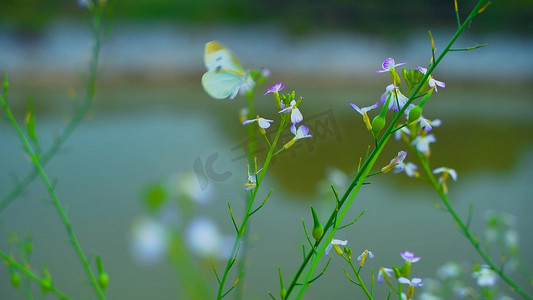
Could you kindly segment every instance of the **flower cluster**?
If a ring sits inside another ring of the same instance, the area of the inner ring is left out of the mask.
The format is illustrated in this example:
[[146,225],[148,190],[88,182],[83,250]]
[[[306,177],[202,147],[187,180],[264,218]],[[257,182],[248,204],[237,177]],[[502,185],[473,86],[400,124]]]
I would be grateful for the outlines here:
[[[282,150],[290,148],[298,140],[312,137],[307,126],[303,125],[299,125],[304,119],[303,115],[299,108],[299,107],[304,98],[301,97],[297,100],[295,100],[295,93],[284,95],[280,95],[280,93],[286,86],[280,82],[267,89],[267,91],[262,95],[265,96],[271,93],[273,94],[280,114],[288,114],[290,121],[290,132],[294,135],[292,139],[287,142],[282,148]],[[244,126],[253,123],[257,123],[259,130],[262,135],[266,135],[266,129],[268,129],[274,121],[269,119],[263,118],[258,115],[253,119],[241,121]],[[248,172],[248,179],[245,185],[245,190],[249,191],[257,186],[257,182],[256,178],[257,172],[253,173]],[[285,127],[285,121],[280,125]],[[285,128],[281,128],[282,131]]]
[[[402,297],[402,299],[412,299],[415,291],[415,287],[423,287],[422,279],[417,277],[410,279],[408,277],[411,271],[411,265],[416,262],[420,261],[421,257],[415,257],[413,252],[409,251],[406,251],[399,254],[404,260],[404,265],[400,267],[395,266],[391,268],[387,268],[383,267],[379,268],[377,279],[379,283],[386,282],[393,291]],[[404,284],[408,285],[407,293],[403,293],[400,285],[400,289],[396,289],[397,284],[394,284],[391,280],[396,279],[398,283]]]

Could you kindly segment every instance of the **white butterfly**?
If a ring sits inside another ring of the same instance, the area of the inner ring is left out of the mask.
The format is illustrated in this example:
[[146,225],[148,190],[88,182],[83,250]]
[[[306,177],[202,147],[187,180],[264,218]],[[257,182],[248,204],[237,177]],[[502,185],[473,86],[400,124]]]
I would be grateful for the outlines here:
[[228,48],[216,41],[211,41],[205,44],[205,51],[204,60],[207,71],[202,77],[202,84],[205,91],[212,97],[216,99],[223,99],[229,96],[232,100],[240,91],[245,92],[253,88],[255,83],[250,75],[244,71],[239,61]]

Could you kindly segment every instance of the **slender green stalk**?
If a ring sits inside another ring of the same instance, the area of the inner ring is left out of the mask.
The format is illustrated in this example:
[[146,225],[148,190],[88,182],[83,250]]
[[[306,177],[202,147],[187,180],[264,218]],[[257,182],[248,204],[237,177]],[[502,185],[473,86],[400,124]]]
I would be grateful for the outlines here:
[[[241,256],[237,268],[242,275],[241,276],[239,281],[241,284],[238,285],[235,291],[234,298],[236,300],[242,299],[243,290],[244,284],[242,284],[243,281],[246,274],[244,271],[246,266],[248,248],[247,246],[248,235],[248,231],[244,231],[242,238],[242,242],[245,246],[241,249]],[[257,131],[255,126],[247,126],[248,144],[247,158],[248,160],[248,166],[255,166],[256,140],[256,135]],[[255,114],[254,109],[254,92],[246,93],[247,102],[248,106],[248,119],[253,119]],[[245,200],[247,204],[252,201],[248,193]]]
[[206,281],[207,281],[204,275],[201,271],[196,262],[187,250],[187,246],[181,232],[177,230],[173,231],[169,249],[169,260],[180,279],[180,283],[186,293],[189,299],[212,299],[213,297],[212,291]]
[[[87,89],[84,102],[80,107],[78,107],[74,115],[63,131],[54,141],[51,147],[41,156],[40,161],[41,165],[44,166],[53,158],[81,121],[86,115],[93,103],[96,92],[96,83],[98,72],[98,65],[102,41],[103,21],[102,15],[96,14],[92,24],[93,42],[92,54],[89,66],[89,75],[87,83]],[[9,193],[5,195],[0,203],[0,213],[37,177],[38,173],[36,169],[32,169],[21,181],[17,183]]]
[[[458,29],[452,37],[445,48],[436,60],[429,67],[421,81],[413,91],[407,102],[393,118],[386,131],[381,138],[374,149],[364,162],[361,168],[339,202],[337,207],[332,213],[324,228],[324,233],[322,237],[315,242],[315,248],[318,246],[327,234],[326,241],[316,253],[317,257],[313,262],[309,270],[305,280],[301,286],[297,299],[300,299],[303,295],[318,263],[327,246],[327,241],[331,240],[336,232],[338,225],[343,218],[362,183],[366,178],[369,172],[388,139],[395,129],[397,122],[411,102],[416,99],[424,84],[430,75],[444,57],[450,50],[451,47],[472,19],[479,14],[480,7],[486,0],[479,0],[463,24]],[[315,249],[310,249],[304,259],[287,290],[286,299],[297,284],[301,274],[315,253]],[[345,207],[343,207],[349,194],[353,194]],[[339,215],[337,210],[342,208],[341,212]],[[328,233],[329,228],[333,229]],[[336,224],[333,224],[335,219]]]
[[490,257],[487,252],[484,251],[476,237],[470,232],[468,227],[458,215],[448,199],[447,195],[439,184],[431,170],[427,157],[423,154],[417,151],[418,157],[425,171],[430,183],[438,194],[446,208],[453,218],[456,224],[471,244],[476,251],[493,271],[497,273],[512,289],[518,293],[525,299],[533,300],[533,296],[530,295],[508,276],[504,273],[502,269],[496,266],[496,265]]
[[[41,286],[45,284],[45,282],[36,275],[28,268],[26,268],[21,265],[17,262],[10,256],[5,253],[0,251],[0,258],[10,266],[11,266],[15,268],[23,274],[29,279],[32,280]],[[60,299],[65,299],[63,300],[71,299],[68,297],[62,292],[58,289],[52,285],[50,289],[51,292],[57,295]]]
[[348,258],[343,255],[343,258],[348,262],[358,281],[359,285],[367,297],[368,299],[372,300],[374,299],[372,295],[368,290],[364,282],[360,276],[360,267],[359,270],[356,270],[351,259]]
[[[245,233],[247,227],[247,223],[251,215],[253,205],[264,176],[268,168],[274,153],[275,148],[286,124],[287,116],[283,114],[281,116],[281,123],[267,155],[261,171],[257,179],[256,187],[252,190],[249,202],[245,211],[244,219],[238,229],[237,233],[230,257],[228,260],[222,277],[219,281],[219,287],[217,295],[217,299],[221,299],[225,296],[224,287],[228,274],[236,259],[242,243],[242,239]],[[237,284],[238,278],[234,285]]]
[[38,155],[33,150],[29,142],[17,123],[6,101],[3,96],[0,96],[0,103],[8,119],[21,141],[25,150],[46,187],[54,205],[69,236],[73,246],[86,272],[88,278],[99,299],[105,299],[105,295],[100,288],[94,275],[87,259],[75,235],[68,218],[56,194],[53,186],[45,172],[41,164]]

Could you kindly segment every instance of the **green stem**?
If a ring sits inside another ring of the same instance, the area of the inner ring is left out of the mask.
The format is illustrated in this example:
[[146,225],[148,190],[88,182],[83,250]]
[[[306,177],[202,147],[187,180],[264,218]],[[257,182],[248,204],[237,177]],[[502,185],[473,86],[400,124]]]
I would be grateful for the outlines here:
[[[298,294],[297,299],[301,299],[307,287],[309,282],[313,276],[314,271],[317,267],[320,260],[324,253],[329,241],[333,238],[339,227],[339,225],[348,211],[360,188],[367,177],[369,172],[375,163],[381,152],[388,140],[389,135],[387,138],[382,138],[378,144],[378,148],[374,149],[370,156],[365,162],[349,188],[343,196],[339,204],[340,214],[337,210],[333,211],[326,225],[322,238],[315,243],[315,247],[317,247],[326,234],[327,229],[331,228],[331,231],[327,234],[326,241],[316,252],[316,257],[308,270],[306,278],[302,285]],[[306,256],[306,260],[310,259],[311,255]],[[313,254],[315,252],[311,250],[309,254]],[[295,278],[293,280],[295,285],[296,283]]]
[[346,261],[348,262],[358,281],[361,288],[367,297],[367,298],[371,300],[375,299],[373,297],[366,287],[364,283],[364,282],[360,276],[359,271],[355,269],[355,266],[354,266],[352,261],[349,259],[343,256]]
[[[248,166],[252,166],[253,173],[255,171],[255,163],[256,141],[257,131],[254,126],[247,126],[248,144],[247,158],[248,160]],[[248,247],[242,247],[241,258],[238,263],[238,269],[240,274],[242,274],[239,282],[242,282],[238,286],[236,290],[234,295],[234,299],[237,300],[242,299],[243,289],[244,285],[242,283],[246,274],[244,271],[246,266],[246,262],[247,252]],[[247,102],[248,106],[248,119],[252,119],[255,117],[254,104],[254,93],[246,93]],[[248,235],[248,231],[244,231],[242,238],[242,242],[245,246],[247,243]],[[245,200],[248,204],[252,202],[249,194],[247,194]]]
[[286,119],[287,119],[285,115],[282,115],[281,123],[277,133],[273,141],[268,153],[261,171],[257,179],[257,183],[256,187],[252,190],[249,202],[245,211],[244,219],[239,227],[232,250],[231,254],[227,262],[224,272],[223,276],[219,282],[219,286],[217,295],[217,299],[221,299],[224,295],[225,297],[224,286],[230,269],[235,261],[242,242],[242,239],[246,231],[247,223],[251,215],[252,207],[263,178],[267,170],[273,156],[274,150],[277,144],[282,132],[285,127]]
[[[366,178],[375,161],[395,128],[397,122],[411,102],[417,98],[420,91],[432,72],[449,51],[451,47],[469,23],[478,13],[478,11],[485,0],[479,0],[478,2],[465,21],[458,29],[452,37],[443,51],[435,61],[434,63],[429,66],[427,71],[421,81],[412,93],[408,101],[393,118],[386,131],[383,135],[370,155],[365,161],[363,165],[339,202],[338,209],[343,208],[339,217],[336,210],[334,210],[324,228],[324,233],[322,237],[315,242],[315,249],[326,236],[328,228],[332,227],[331,231],[328,235],[326,241],[317,253],[317,257],[309,270],[305,281],[301,286],[297,299],[302,297],[309,281],[324,251],[327,246],[327,242],[335,235],[337,229],[333,225],[334,219],[339,223],[349,207],[357,191]],[[312,248],[307,254],[296,273],[287,290],[286,296],[288,297],[296,285],[301,274],[315,252]],[[348,196],[353,190],[353,194],[345,207],[343,207]]]
[[[17,262],[10,256],[5,253],[0,251],[0,257],[6,264],[15,268],[23,274],[29,279],[34,281],[41,286],[45,284],[45,282],[36,275],[28,268],[26,268],[21,265]],[[60,299],[71,299],[68,297],[62,292],[52,285],[50,291],[57,295]]]
[[20,139],[25,150],[31,159],[34,166],[37,172],[40,176],[47,189],[53,204],[57,211],[74,247],[83,266],[86,272],[86,274],[94,289],[99,299],[105,299],[105,296],[100,288],[87,260],[75,235],[68,218],[55,192],[54,188],[44,170],[40,162],[38,155],[34,152],[24,134],[18,125],[5,99],[0,95],[0,103],[7,117]]
[[[89,67],[89,76],[87,84],[87,90],[84,102],[76,111],[71,121],[66,126],[63,131],[54,141],[51,147],[44,153],[40,159],[42,166],[45,166],[56,154],[61,147],[88,112],[94,100],[96,91],[96,84],[100,52],[102,40],[101,39],[103,24],[103,20],[101,15],[96,15],[93,27],[93,35],[94,43],[92,51],[92,55]],[[0,203],[0,213],[38,176],[38,170],[34,169],[29,173],[19,182],[15,186],[7,195],[5,195]]]
[[416,152],[432,186],[438,194],[448,211],[452,216],[456,224],[471,244],[476,251],[493,271],[497,273],[508,285],[525,299],[533,300],[533,297],[531,296],[515,282],[503,272],[501,268],[497,267],[488,254],[481,247],[478,240],[473,236],[468,227],[459,216],[449,201],[447,195],[439,184],[431,170],[427,159],[421,152]]

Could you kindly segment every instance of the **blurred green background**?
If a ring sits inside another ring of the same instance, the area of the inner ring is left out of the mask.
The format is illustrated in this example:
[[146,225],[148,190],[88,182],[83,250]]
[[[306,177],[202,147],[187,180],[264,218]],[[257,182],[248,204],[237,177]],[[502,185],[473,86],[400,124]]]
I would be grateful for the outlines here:
[[[322,0],[297,0],[293,1],[275,0],[270,1],[224,0],[204,0],[198,1],[176,0],[144,0],[130,1],[118,0],[113,16],[143,22],[167,20],[185,22],[198,25],[217,22],[229,22],[237,24],[273,23],[296,33],[307,33],[317,29],[329,29],[356,30],[366,32],[381,33],[393,27],[398,31],[408,31],[415,28],[449,26],[454,17],[453,1],[442,0],[378,1]],[[3,0],[0,16],[3,20],[15,23],[23,29],[38,30],[57,17],[79,18],[82,14],[74,1]],[[508,30],[525,35],[531,34],[533,30],[531,19],[533,12],[533,0],[511,0],[509,1],[493,1],[483,18],[475,21],[480,32],[490,32]],[[460,8],[475,4],[474,1],[459,1]]]
[[[332,205],[332,197],[324,188],[328,171],[335,167],[351,176],[371,139],[360,118],[347,104],[369,105],[378,100],[390,78],[373,73],[389,55],[413,68],[427,64],[431,55],[427,30],[432,30],[439,51],[456,28],[452,1],[115,1],[113,8],[113,25],[109,38],[103,45],[96,100],[89,115],[46,168],[50,176],[56,180],[56,188],[84,248],[90,257],[100,255],[111,278],[108,299],[186,299],[180,280],[166,259],[150,264],[139,261],[132,251],[134,228],[140,218],[174,215],[181,224],[202,216],[214,220],[224,236],[234,233],[225,202],[229,201],[239,217],[244,193],[241,187],[247,177],[245,160],[233,160],[247,134],[238,121],[238,110],[246,104],[244,99],[217,101],[209,98],[201,88],[204,43],[217,39],[233,50],[246,68],[268,68],[273,73],[256,95],[256,109],[263,117],[278,118],[271,98],[261,96],[265,89],[281,80],[305,99],[301,109],[315,138],[278,157],[268,175],[263,191],[275,190],[269,202],[252,220],[245,299],[267,299],[267,291],[278,292],[277,267],[281,265],[286,278],[297,268],[304,239],[300,219],[311,222],[309,207],[312,203],[324,220]],[[531,267],[533,248],[531,236],[533,203],[530,187],[533,167],[533,116],[532,1],[496,1],[471,24],[458,42],[458,47],[487,43],[487,48],[450,54],[436,71],[434,76],[448,84],[425,105],[424,116],[443,120],[442,127],[433,129],[438,141],[432,147],[432,166],[446,165],[459,171],[459,182],[449,184],[450,198],[464,217],[471,202],[475,208],[473,228],[482,236],[486,211],[504,211],[516,216],[523,258]],[[73,1],[3,1],[0,13],[0,72],[10,75],[10,105],[22,123],[30,97],[35,101],[38,131],[45,149],[72,115],[73,95],[83,95],[91,44],[88,13]],[[445,213],[434,208],[435,194],[424,183],[399,175],[388,174],[375,178],[372,185],[365,186],[350,213],[354,218],[365,208],[367,212],[356,225],[338,234],[358,254],[367,248],[377,256],[369,262],[364,277],[381,266],[400,265],[399,251],[411,250],[424,259],[413,267],[415,277],[436,278],[435,270],[449,260],[471,263],[480,261]],[[46,203],[46,192],[38,180],[0,214],[0,249],[6,252],[9,233],[33,234],[35,252],[31,262],[35,271],[48,266],[57,286],[76,299],[93,299],[81,268],[52,207]],[[160,212],[149,212],[143,197],[150,185],[193,173],[195,159],[205,160],[214,153],[220,154],[215,168],[232,173],[225,181],[209,180],[209,202],[185,204],[169,196]],[[4,196],[18,179],[31,169],[8,122],[0,121],[0,196]],[[362,293],[344,278],[342,261],[335,257],[326,275],[310,288],[305,299],[362,299]],[[25,299],[24,292],[11,287],[6,269],[0,269],[0,299]],[[207,258],[192,254],[209,283],[216,283]],[[377,165],[385,165],[404,145],[392,141]],[[459,1],[462,17],[475,1]],[[326,119],[337,125],[333,131],[324,131]],[[377,299],[384,299],[386,288],[377,286]],[[527,286],[527,281],[516,272],[511,275]],[[516,296],[502,285],[502,293]],[[41,297],[38,287],[34,288],[35,299]],[[406,161],[414,161],[414,153],[409,153]],[[464,282],[475,287],[472,279]],[[224,261],[216,260],[220,269]]]

